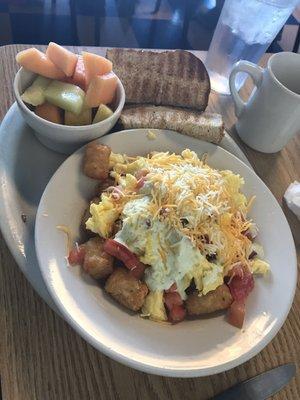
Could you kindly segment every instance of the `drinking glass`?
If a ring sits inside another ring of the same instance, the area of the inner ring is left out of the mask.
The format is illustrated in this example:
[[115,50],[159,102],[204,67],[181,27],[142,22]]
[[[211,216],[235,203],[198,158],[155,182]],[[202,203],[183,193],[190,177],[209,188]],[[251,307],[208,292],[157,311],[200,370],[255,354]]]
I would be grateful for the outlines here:
[[[235,63],[242,59],[257,63],[267,49],[299,2],[299,0],[225,0],[225,2],[210,45],[205,64],[210,76],[211,84],[212,89],[223,94],[230,94],[228,79],[232,68]],[[246,78],[246,74],[240,73],[236,80],[236,85],[239,90]]]

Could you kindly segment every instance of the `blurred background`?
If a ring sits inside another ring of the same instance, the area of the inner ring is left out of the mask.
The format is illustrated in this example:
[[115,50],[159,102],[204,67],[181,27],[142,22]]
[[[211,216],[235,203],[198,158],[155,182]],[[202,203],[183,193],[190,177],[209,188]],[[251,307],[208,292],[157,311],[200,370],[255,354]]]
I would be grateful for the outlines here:
[[[207,50],[209,45],[223,5],[224,0],[0,0],[0,45],[16,43],[37,44],[47,44],[50,40],[66,45],[102,46],[149,48],[180,48],[200,50]],[[288,51],[299,52],[299,31],[300,11],[299,7],[288,20],[269,48],[269,52]]]

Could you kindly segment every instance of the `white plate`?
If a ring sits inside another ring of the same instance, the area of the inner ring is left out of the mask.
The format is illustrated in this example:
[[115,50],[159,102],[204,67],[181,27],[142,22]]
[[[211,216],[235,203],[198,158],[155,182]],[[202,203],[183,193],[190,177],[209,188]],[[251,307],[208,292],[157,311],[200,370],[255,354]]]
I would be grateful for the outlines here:
[[294,295],[296,282],[296,258],[294,244],[288,224],[280,207],[269,190],[253,171],[231,154],[214,145],[168,131],[160,132],[156,140],[148,141],[145,131],[123,132],[106,136],[98,141],[109,145],[116,152],[124,152],[130,155],[145,154],[152,150],[173,151],[177,153],[188,147],[200,154],[207,152],[210,165],[222,169],[230,169],[244,177],[246,182],[244,191],[247,196],[257,195],[252,214],[260,229],[258,240],[264,247],[267,260],[271,263],[272,273],[268,278],[257,278],[254,290],[247,301],[246,318],[243,331],[229,325],[223,315],[191,321],[186,321],[174,326],[145,320],[126,311],[115,303],[93,280],[81,272],[79,267],[67,267],[65,258],[66,254],[66,246],[63,233],[57,230],[57,225],[67,225],[78,237],[78,229],[83,211],[94,190],[95,182],[81,174],[83,149],[79,150],[66,160],[54,175],[47,186],[38,208],[35,233],[37,254],[41,270],[49,291],[65,319],[93,346],[116,360],[135,368],[151,373],[170,376],[184,377],[203,376],[221,372],[238,365],[255,355],[272,339],[283,323],[290,309]]
[[[16,104],[14,104],[7,113],[0,127],[0,224],[1,230],[10,250],[23,273],[38,293],[54,310],[58,311],[49,294],[42,278],[37,262],[34,244],[34,226],[37,207],[44,189],[52,175],[61,163],[65,160],[66,156],[53,152],[45,147],[36,139],[33,131],[23,120]],[[250,165],[244,154],[230,136],[226,133],[220,145]],[[27,215],[27,223],[22,222],[21,214]]]

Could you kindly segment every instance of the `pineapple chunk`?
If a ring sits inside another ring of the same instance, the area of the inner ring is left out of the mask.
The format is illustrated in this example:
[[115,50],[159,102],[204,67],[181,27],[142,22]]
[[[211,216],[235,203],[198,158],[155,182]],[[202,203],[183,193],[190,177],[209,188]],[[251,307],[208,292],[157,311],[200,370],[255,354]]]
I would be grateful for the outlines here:
[[93,124],[100,122],[106,119],[112,115],[113,115],[113,111],[107,106],[103,104],[100,104],[100,105],[95,116],[93,120]]
[[51,81],[51,79],[42,76],[38,76],[33,82],[31,86],[29,86],[21,96],[22,100],[26,103],[31,105],[36,106],[43,104],[45,101],[45,97],[44,93],[46,88],[47,88]]

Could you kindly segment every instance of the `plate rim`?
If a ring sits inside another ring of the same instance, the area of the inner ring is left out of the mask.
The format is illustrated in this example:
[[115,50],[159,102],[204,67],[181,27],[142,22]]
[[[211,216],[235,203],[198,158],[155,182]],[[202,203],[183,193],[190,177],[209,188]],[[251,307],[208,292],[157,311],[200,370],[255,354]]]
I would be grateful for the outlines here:
[[[121,354],[101,342],[94,340],[93,336],[91,335],[81,327],[67,310],[54,289],[49,283],[44,270],[41,266],[41,258],[39,250],[39,246],[37,246],[37,234],[40,218],[39,219],[40,210],[45,199],[47,191],[53,179],[60,173],[60,169],[63,169],[65,164],[70,158],[82,153],[86,145],[83,146],[71,155],[64,161],[53,175],[45,188],[37,210],[35,226],[35,240],[36,252],[40,269],[45,283],[50,294],[56,305],[66,321],[89,343],[96,349],[118,362],[144,372],[161,376],[186,378],[207,376],[223,372],[242,364],[258,354],[275,336],[281,328],[285,321],[289,313],[294,299],[297,282],[297,262],[295,245],[290,227],[282,210],[274,195],[258,175],[247,165],[237,157],[219,146],[209,143],[209,146],[216,147],[219,151],[227,153],[229,157],[233,157],[254,175],[275,200],[276,206],[284,219],[289,233],[291,244],[291,264],[293,275],[293,287],[285,313],[280,323],[276,323],[272,329],[252,348],[237,358],[226,362],[217,366],[213,366],[199,369],[197,366],[187,369],[174,368],[148,364]],[[112,133],[108,136],[130,134],[131,130],[124,130]],[[106,136],[96,139],[101,142]],[[167,130],[158,130],[155,131],[166,132]],[[192,138],[199,143],[198,139]],[[175,134],[182,136],[180,133]]]

